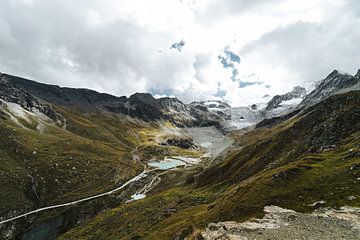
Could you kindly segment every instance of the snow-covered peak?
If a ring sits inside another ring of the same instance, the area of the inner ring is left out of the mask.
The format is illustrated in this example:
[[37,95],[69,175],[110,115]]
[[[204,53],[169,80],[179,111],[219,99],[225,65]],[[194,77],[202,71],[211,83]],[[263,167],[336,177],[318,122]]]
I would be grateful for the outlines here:
[[326,78],[320,81],[312,92],[306,96],[306,98],[299,104],[303,107],[308,107],[326,98],[335,94],[342,93],[349,91],[358,90],[360,89],[360,79],[358,76],[359,72],[354,76],[347,74],[343,74],[338,71],[339,70],[335,70],[329,74]]

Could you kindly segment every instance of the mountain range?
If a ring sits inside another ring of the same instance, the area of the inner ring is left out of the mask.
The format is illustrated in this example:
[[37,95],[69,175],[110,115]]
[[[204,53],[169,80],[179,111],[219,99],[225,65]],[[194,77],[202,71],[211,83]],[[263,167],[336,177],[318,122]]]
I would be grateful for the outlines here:
[[[45,84],[6,74],[0,74],[0,178],[2,185],[0,192],[0,238],[5,239],[208,239],[221,230],[214,228],[228,221],[242,222],[255,217],[262,217],[264,207],[272,205],[307,213],[325,207],[333,209],[345,206],[360,207],[360,70],[353,76],[335,70],[317,84],[309,94],[299,85],[286,94],[274,96],[268,103],[234,108],[222,101],[203,101],[186,104],[175,98],[155,98],[149,93],[136,93],[128,97],[118,97],[85,89],[66,88]],[[235,234],[240,239],[242,233],[221,229],[224,239],[228,239]],[[157,166],[163,162],[170,164],[182,164],[175,167]]]

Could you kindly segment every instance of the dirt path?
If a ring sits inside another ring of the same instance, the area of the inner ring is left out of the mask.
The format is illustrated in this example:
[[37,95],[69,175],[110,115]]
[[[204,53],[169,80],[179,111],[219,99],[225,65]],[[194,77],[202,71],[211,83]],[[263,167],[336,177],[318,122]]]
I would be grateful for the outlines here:
[[25,213],[12,218],[0,221],[0,224],[2,224],[10,222],[15,220],[21,218],[37,213],[53,209],[69,206],[88,201],[108,195],[112,194],[120,190],[121,190],[131,183],[139,180],[146,176],[147,171],[146,168],[143,172],[137,175],[126,182],[119,187],[104,193],[99,194],[91,196],[74,201],[62,204],[54,205],[42,208]]

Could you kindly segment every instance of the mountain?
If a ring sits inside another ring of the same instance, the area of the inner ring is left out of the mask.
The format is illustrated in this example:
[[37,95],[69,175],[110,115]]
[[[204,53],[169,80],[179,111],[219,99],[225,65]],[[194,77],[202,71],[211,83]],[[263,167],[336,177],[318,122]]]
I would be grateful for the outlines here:
[[299,103],[302,101],[306,94],[306,89],[299,86],[295,86],[293,90],[289,92],[282,95],[277,95],[272,98],[269,102],[265,103],[259,103],[249,106],[235,107],[231,108],[221,109],[226,115],[228,115],[227,119],[230,119],[230,125],[238,129],[247,128],[255,125],[267,119],[272,119],[291,112],[296,109]]
[[55,85],[44,84],[21,78],[9,75],[3,74],[3,78],[6,78],[8,82],[20,89],[30,94],[51,104],[73,109],[80,109],[83,111],[103,111],[118,114],[122,114],[148,122],[159,121],[169,121],[177,126],[210,126],[214,125],[224,131],[228,128],[225,117],[222,112],[212,112],[204,102],[194,103],[186,105],[176,98],[165,98],[155,99],[151,94],[145,93],[135,93],[128,98],[124,96],[118,97],[86,89],[63,88]]
[[[9,111],[13,111],[17,114],[21,114],[21,108],[30,112],[35,113],[39,113],[43,114],[61,126],[66,126],[66,120],[60,113],[56,112],[52,106],[46,102],[34,96],[23,90],[16,87],[10,82],[6,76],[0,74],[0,98],[2,105],[7,106]],[[16,110],[17,106],[20,112]]]
[[275,96],[268,102],[265,110],[267,111],[271,111],[280,107],[284,107],[281,105],[289,105],[298,103],[305,97],[306,93],[306,89],[302,87],[298,86],[295,86],[293,90],[283,95],[277,95]]
[[343,74],[336,70],[332,71],[326,78],[317,83],[317,85],[313,91],[309,93],[299,105],[301,107],[308,107],[328,97],[336,94],[343,93],[350,91],[359,90],[360,88],[360,80],[359,75],[360,69],[355,76],[350,75],[345,73]]
[[[306,230],[309,237],[316,239],[315,233],[303,228],[300,219],[322,212],[336,211],[340,207],[356,209],[350,219],[358,219],[356,215],[360,206],[359,184],[360,178],[360,92],[357,88],[360,72],[353,76],[342,74],[336,71],[320,82],[314,90],[304,97],[303,89],[297,88],[288,94],[280,95],[269,102],[272,110],[266,111],[266,105],[234,108],[220,101],[203,101],[186,104],[175,98],[154,98],[149,94],[137,93],[127,97],[117,97],[84,89],[73,89],[43,84],[3,74],[0,79],[0,179],[3,184],[0,193],[0,239],[11,239],[209,239],[215,234],[221,233],[242,239],[243,226],[251,226],[282,218],[286,212],[286,222],[299,224],[296,228]],[[347,237],[358,236],[357,223],[348,224],[332,219],[326,222],[343,233],[352,232]],[[272,112],[287,105],[292,99],[302,99],[302,104],[272,118]],[[235,122],[252,125],[257,127],[234,129],[229,126]],[[268,232],[262,227],[255,232],[265,239],[269,238]],[[318,231],[329,231],[324,226]],[[262,219],[264,208],[267,215]]]
[[[1,73],[0,80],[0,171],[0,180],[3,184],[0,193],[0,239],[50,239],[88,219],[95,216],[99,212],[125,202],[139,185],[131,186],[119,195],[108,194],[82,204],[71,204],[54,215],[51,211],[32,215],[6,224],[1,223],[2,221],[39,208],[74,201],[101,194],[117,188],[142,172],[145,164],[152,159],[163,159],[167,156],[179,156],[196,157],[203,152],[202,147],[195,144],[190,136],[186,135],[175,126],[185,124],[211,125],[213,123],[220,127],[221,123],[214,120],[205,122],[200,118],[196,119],[191,115],[193,111],[202,118],[202,114],[215,115],[206,108],[202,110],[193,109],[174,98],[155,99],[149,94],[138,93],[128,97],[116,97],[84,89],[72,89],[38,83]],[[154,177],[150,174],[140,184]],[[221,135],[213,126],[211,130]],[[221,116],[216,119],[222,121]]]
[[[242,221],[262,217],[264,208],[269,213],[266,206],[275,205],[284,213],[289,212],[280,208],[291,209],[300,212],[326,211],[330,212],[343,205],[356,207],[360,206],[359,184],[360,176],[360,104],[360,91],[351,91],[345,93],[333,95],[275,124],[248,131],[239,130],[228,133],[236,141],[230,149],[211,161],[210,167],[191,170],[179,184],[180,179],[172,186],[165,183],[150,196],[140,201],[120,206],[98,216],[84,225],[71,230],[60,237],[60,239],[175,239],[216,239],[207,237],[219,231],[235,239],[245,239],[242,234],[248,235],[245,229],[257,229],[253,238],[267,239],[266,219],[254,220],[250,223],[241,225]],[[343,229],[342,233],[351,239],[358,234],[357,223],[346,225],[322,215],[321,219],[328,222],[332,226]],[[321,233],[301,228],[304,224],[296,226],[313,239],[321,239]],[[319,231],[330,231],[327,227],[322,226]],[[301,216],[293,211],[291,215],[295,218]],[[286,217],[287,221],[292,222],[291,217]],[[360,215],[353,215],[357,220]],[[270,223],[277,223],[270,218]],[[287,236],[292,236],[290,231]],[[241,228],[236,226],[246,226]]]
[[[296,99],[295,104],[291,105],[287,108],[281,108],[280,113],[276,109],[265,114],[266,117],[257,123],[257,127],[262,127],[274,124],[288,119],[310,107],[317,103],[322,101],[334,95],[348,92],[353,91],[360,90],[360,77],[359,70],[355,76],[350,75],[345,73],[343,74],[336,70],[334,70],[324,79],[318,82],[315,87],[308,95],[299,94],[303,97]],[[267,108],[273,105],[272,103],[277,102],[272,100],[269,103]]]

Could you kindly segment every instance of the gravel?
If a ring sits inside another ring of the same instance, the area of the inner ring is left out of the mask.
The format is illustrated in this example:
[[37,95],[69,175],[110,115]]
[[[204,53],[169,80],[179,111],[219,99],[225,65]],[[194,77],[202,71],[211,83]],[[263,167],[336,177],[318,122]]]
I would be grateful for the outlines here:
[[207,240],[284,240],[293,239],[302,240],[329,240],[333,239],[354,240],[360,240],[360,208],[344,207],[338,210],[330,209],[322,209],[310,214],[304,214],[274,206],[268,206],[264,208],[265,215],[263,219],[254,219],[243,223],[229,222],[212,223],[208,225],[207,229],[202,232],[202,236]]

